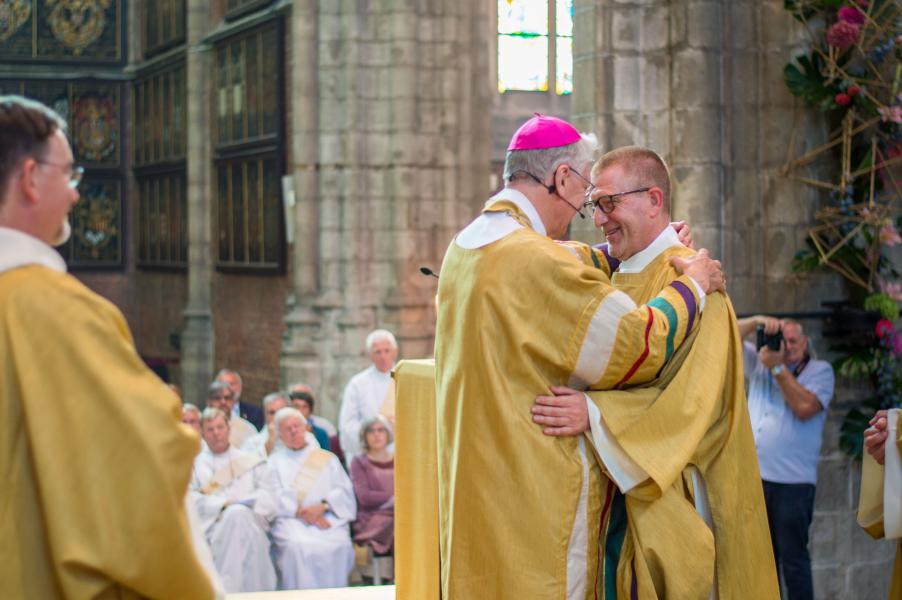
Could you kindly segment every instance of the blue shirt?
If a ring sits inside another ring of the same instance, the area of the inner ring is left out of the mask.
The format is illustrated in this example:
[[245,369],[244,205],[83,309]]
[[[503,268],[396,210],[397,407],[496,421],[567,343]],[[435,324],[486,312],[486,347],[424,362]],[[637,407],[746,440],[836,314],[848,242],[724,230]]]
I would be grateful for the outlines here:
[[[744,342],[745,374],[749,386],[748,405],[762,479],[777,483],[816,483],[817,465],[828,404],[833,396],[835,378],[831,365],[826,361],[811,359],[796,378],[799,384],[816,396],[822,407],[816,415],[807,420],[800,420],[785,402],[780,386],[767,367],[759,362],[754,344]],[[788,365],[787,369],[791,372],[798,365]]]

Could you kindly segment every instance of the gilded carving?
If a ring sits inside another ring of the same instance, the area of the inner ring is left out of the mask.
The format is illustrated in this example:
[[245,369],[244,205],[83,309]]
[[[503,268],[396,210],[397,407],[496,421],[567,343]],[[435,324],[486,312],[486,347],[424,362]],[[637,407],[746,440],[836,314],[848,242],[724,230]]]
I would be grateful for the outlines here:
[[110,5],[111,0],[47,0],[47,7],[51,9],[47,17],[53,36],[64,45],[72,49],[74,55],[78,56],[91,44],[99,38],[107,25],[105,11]]
[[32,3],[28,0],[0,0],[0,42],[5,42],[29,19],[32,9]]

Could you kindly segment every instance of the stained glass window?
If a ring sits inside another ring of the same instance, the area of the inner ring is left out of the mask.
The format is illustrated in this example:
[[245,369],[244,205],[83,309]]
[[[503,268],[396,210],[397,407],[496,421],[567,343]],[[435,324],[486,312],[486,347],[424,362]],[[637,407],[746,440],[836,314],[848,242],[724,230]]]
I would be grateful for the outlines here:
[[262,137],[272,137],[277,134],[276,101],[279,91],[279,78],[276,69],[277,62],[275,58],[278,47],[275,27],[268,27],[225,43],[217,48],[216,69],[216,86],[217,140],[220,145],[245,142]]
[[144,0],[143,7],[143,44],[145,56],[149,56],[177,44],[184,43],[186,32],[186,0]]
[[498,85],[500,93],[511,90],[534,91],[549,91],[549,81],[554,80],[554,88],[557,94],[566,94],[572,92],[572,20],[573,0],[498,0]]
[[212,101],[215,118],[216,142],[215,170],[218,251],[218,266],[225,268],[281,269],[284,263],[284,226],[282,212],[281,178],[283,171],[283,139],[280,95],[283,89],[281,27],[277,21],[235,36],[217,43],[215,65],[215,94]]
[[149,173],[136,178],[137,198],[136,218],[137,228],[137,261],[140,266],[169,267],[184,268],[187,264],[187,210],[185,169],[177,167],[169,171]]
[[282,260],[282,216],[281,212],[280,167],[275,154],[247,159],[235,159],[218,161],[217,176],[219,255],[219,266],[244,267],[279,267]]
[[142,267],[184,268],[187,264],[186,137],[186,68],[183,62],[138,77],[134,85],[134,159],[137,203],[136,208],[137,264]]

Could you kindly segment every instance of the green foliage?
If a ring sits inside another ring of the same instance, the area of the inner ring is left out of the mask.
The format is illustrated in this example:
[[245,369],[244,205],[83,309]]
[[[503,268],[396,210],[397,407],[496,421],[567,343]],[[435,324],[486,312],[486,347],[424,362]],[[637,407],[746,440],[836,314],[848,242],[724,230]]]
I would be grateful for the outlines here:
[[[879,292],[876,285],[899,284],[900,274],[884,250],[893,244],[893,230],[881,237],[881,227],[894,223],[896,230],[902,230],[902,216],[891,206],[892,221],[886,221],[886,212],[861,209],[873,201],[881,205],[886,191],[883,177],[875,177],[871,172],[880,160],[873,145],[884,158],[900,145],[902,126],[877,110],[888,107],[898,111],[902,95],[897,95],[902,77],[902,22],[895,7],[900,0],[870,0],[869,19],[862,25],[856,43],[841,51],[837,45],[844,42],[841,27],[830,32],[839,17],[838,9],[856,4],[848,0],[784,0],[784,8],[807,28],[811,35],[806,52],[787,64],[783,71],[786,88],[804,103],[823,112],[830,136],[838,135],[847,119],[874,123],[865,131],[858,131],[843,149],[838,144],[830,150],[835,164],[839,164],[845,151],[850,160],[850,171],[859,174],[853,179],[834,173],[840,183],[829,194],[830,211],[816,220],[829,225],[818,229],[819,246],[809,237],[804,248],[792,257],[793,273],[813,272],[828,265],[840,268],[850,282],[849,299],[852,308],[841,347],[832,348],[841,357],[833,362],[837,375],[871,385],[871,397],[859,400],[847,414],[840,430],[840,447],[848,456],[861,457],[863,436],[870,416],[879,408],[899,405],[902,387],[897,332],[884,331],[880,338],[874,330],[875,312],[892,323],[900,318],[899,304],[889,294]],[[831,248],[829,258],[822,258],[819,247]],[[877,86],[874,80],[892,81],[892,85]],[[872,315],[860,315],[862,307]]]
[[834,368],[838,374],[851,380],[863,380],[868,379],[876,372],[878,364],[878,359],[877,352],[872,348],[858,348],[853,350],[849,350],[845,356],[835,360],[833,364]]
[[896,321],[899,317],[899,308],[898,303],[885,293],[876,293],[867,297],[864,302],[864,309],[871,311],[879,311],[884,319],[891,321]]
[[858,459],[862,458],[863,444],[863,432],[869,425],[870,418],[873,414],[873,411],[868,413],[864,412],[859,408],[852,408],[846,415],[840,430],[839,445],[841,450],[848,456]]
[[784,70],[784,80],[790,92],[794,95],[814,104],[819,104],[827,100],[832,101],[834,93],[831,88],[826,85],[826,78],[822,73],[822,66],[820,56],[813,53],[810,57],[805,55],[798,56],[795,60],[799,67],[792,63],[787,64]]
[[819,262],[817,252],[810,237],[805,240],[806,244],[806,248],[797,251],[793,258],[791,268],[793,273],[803,273],[813,271],[819,267]]

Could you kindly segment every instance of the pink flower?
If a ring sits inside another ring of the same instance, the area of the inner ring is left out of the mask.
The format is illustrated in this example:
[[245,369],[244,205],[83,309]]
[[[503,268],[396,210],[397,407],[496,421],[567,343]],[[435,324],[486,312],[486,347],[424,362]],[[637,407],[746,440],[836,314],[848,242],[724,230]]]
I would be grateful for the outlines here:
[[828,29],[825,37],[828,44],[845,51],[856,43],[860,34],[860,30],[857,25],[844,21],[838,21]]
[[835,103],[839,106],[848,106],[851,102],[851,98],[848,94],[844,93],[837,93],[834,99]]
[[878,112],[884,122],[890,122],[902,124],[902,106],[894,105],[895,106],[883,107],[878,108]]
[[860,93],[860,87],[855,85],[853,85],[848,87],[847,92],[849,96],[854,96]]
[[883,338],[893,332],[893,326],[892,322],[886,319],[882,319],[877,322],[875,329],[875,332],[878,338]]
[[902,301],[902,282],[892,282],[883,280],[879,280],[879,285],[881,292],[885,294],[897,302]]
[[838,20],[858,26],[862,25],[865,21],[865,14],[860,9],[853,7],[848,7],[848,6],[840,9],[838,13]]
[[890,247],[902,243],[902,238],[893,224],[887,223],[880,228],[879,235],[880,242],[885,245]]

